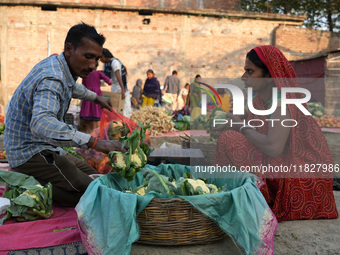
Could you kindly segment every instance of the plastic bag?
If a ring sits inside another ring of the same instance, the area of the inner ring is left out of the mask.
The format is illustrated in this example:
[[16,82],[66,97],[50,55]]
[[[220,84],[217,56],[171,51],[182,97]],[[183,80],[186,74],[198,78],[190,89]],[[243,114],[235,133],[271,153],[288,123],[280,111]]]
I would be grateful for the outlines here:
[[[119,121],[126,125],[131,133],[138,126],[135,122],[128,118],[118,113],[113,110],[111,112],[105,109],[104,109],[101,117],[100,124],[99,128],[96,129],[90,134],[94,137],[104,140],[109,140],[107,133],[110,123],[114,121]],[[93,149],[84,150],[77,147],[76,153],[83,157],[86,162],[94,168],[101,174],[106,174],[115,170],[109,165],[109,159],[107,154],[97,151]],[[148,130],[144,142],[150,146],[150,136]]]

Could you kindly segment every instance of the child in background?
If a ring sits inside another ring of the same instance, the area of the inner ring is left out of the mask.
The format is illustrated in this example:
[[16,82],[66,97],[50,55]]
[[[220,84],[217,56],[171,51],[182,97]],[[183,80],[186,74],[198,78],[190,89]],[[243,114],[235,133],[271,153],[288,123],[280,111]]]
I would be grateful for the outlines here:
[[[80,122],[79,129],[86,133],[90,133],[99,126],[99,123],[102,112],[102,110],[99,105],[93,102],[87,101],[82,101],[80,115]],[[100,88],[101,80],[105,81],[108,85],[112,85],[111,80],[101,71],[93,70],[88,76],[88,77],[82,80],[82,84],[88,89],[96,93],[97,95],[102,96],[102,92]]]

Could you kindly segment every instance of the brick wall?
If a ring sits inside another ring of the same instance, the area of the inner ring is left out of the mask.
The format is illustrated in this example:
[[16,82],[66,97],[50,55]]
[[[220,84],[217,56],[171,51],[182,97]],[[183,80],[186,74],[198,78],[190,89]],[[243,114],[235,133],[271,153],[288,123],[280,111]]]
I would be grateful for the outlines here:
[[[222,11],[239,10],[239,0],[80,0],[44,0],[39,2],[54,4],[56,3],[61,4],[65,4],[90,5],[105,5],[116,6],[139,7],[163,8],[168,9],[208,9]],[[15,2],[17,2],[30,4],[35,1],[27,0],[19,0]],[[11,2],[12,0],[7,1]]]
[[[164,13],[155,13],[149,16],[139,15],[137,11],[120,11],[116,10],[60,8],[55,11],[43,11],[37,6],[0,6],[0,11],[2,15],[0,30],[1,35],[0,44],[1,77],[0,90],[0,104],[5,105],[15,89],[35,64],[50,54],[62,52],[65,37],[69,28],[81,21],[94,25],[98,31],[106,36],[107,40],[104,46],[112,51],[115,56],[121,59],[128,69],[128,83],[131,90],[138,78],[145,80],[147,69],[153,68],[162,86],[166,76],[170,74],[173,69],[178,71],[182,86],[197,74],[201,74],[202,78],[226,78],[235,79],[242,75],[245,55],[253,47],[264,44],[273,44],[279,47],[289,58],[297,57],[296,52],[310,54],[315,50],[321,50],[325,44],[314,44],[314,50],[300,46],[302,42],[294,46],[293,41],[298,42],[297,36],[303,38],[307,36],[313,37],[312,31],[301,30],[288,26],[280,26],[282,19],[274,20],[239,18],[224,18]],[[332,45],[334,37],[327,37],[325,33],[316,35],[321,37],[317,41],[329,41],[328,45]],[[142,25],[143,18],[150,18],[150,25]],[[291,21],[286,24],[299,24],[300,22]],[[196,3],[200,1],[191,1]]]
[[276,29],[275,34],[274,45],[276,45],[282,50],[286,52],[287,58],[291,60],[298,59],[315,56],[316,55],[337,49],[340,47],[340,41],[339,34],[330,32],[304,28],[288,25],[281,25]]

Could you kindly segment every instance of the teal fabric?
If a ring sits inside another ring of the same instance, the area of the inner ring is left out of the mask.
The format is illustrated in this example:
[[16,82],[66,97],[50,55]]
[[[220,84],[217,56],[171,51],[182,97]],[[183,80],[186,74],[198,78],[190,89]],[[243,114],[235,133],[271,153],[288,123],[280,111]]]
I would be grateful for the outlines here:
[[[139,229],[136,220],[137,215],[143,210],[154,197],[168,197],[155,193],[149,193],[144,196],[119,192],[129,186],[133,188],[141,185],[143,179],[141,171],[131,183],[114,173],[108,174],[97,179],[91,183],[78,204],[76,209],[83,240],[89,254],[110,254],[125,255],[130,254],[131,246],[139,237]],[[234,173],[230,178],[220,179],[209,179],[208,181],[215,184],[219,187],[226,185],[228,192],[195,196],[176,196],[186,200],[204,214],[212,219],[242,248],[241,252],[247,254],[272,254],[273,237],[277,226],[277,222],[256,184],[258,180],[255,176],[247,173]],[[158,166],[146,165],[144,169],[148,167],[162,174],[176,178],[181,177],[184,172],[190,172],[190,166],[162,164]]]

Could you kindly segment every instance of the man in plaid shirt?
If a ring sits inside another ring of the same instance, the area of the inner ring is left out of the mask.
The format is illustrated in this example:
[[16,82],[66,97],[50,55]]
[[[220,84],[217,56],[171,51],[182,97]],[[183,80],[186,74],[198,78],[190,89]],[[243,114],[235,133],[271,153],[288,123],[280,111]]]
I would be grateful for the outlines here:
[[90,175],[98,173],[91,166],[61,149],[62,146],[69,147],[92,148],[105,153],[116,150],[125,152],[126,150],[121,148],[121,143],[117,141],[98,140],[90,135],[79,132],[72,126],[65,123],[64,119],[72,97],[89,101],[93,101],[110,110],[112,106],[109,98],[99,96],[95,93],[86,89],[83,85],[76,83],[78,77],[85,78],[95,69],[101,56],[105,38],[102,34],[98,34],[95,28],[84,23],[73,26],[68,32],[64,46],[64,50],[61,54],[48,57],[36,65],[18,87],[10,101],[6,117],[6,127],[4,135],[4,143],[10,167],[15,171],[30,175],[36,178],[43,185],[51,181],[53,188],[53,201],[70,205],[76,205],[89,184],[93,180]]

